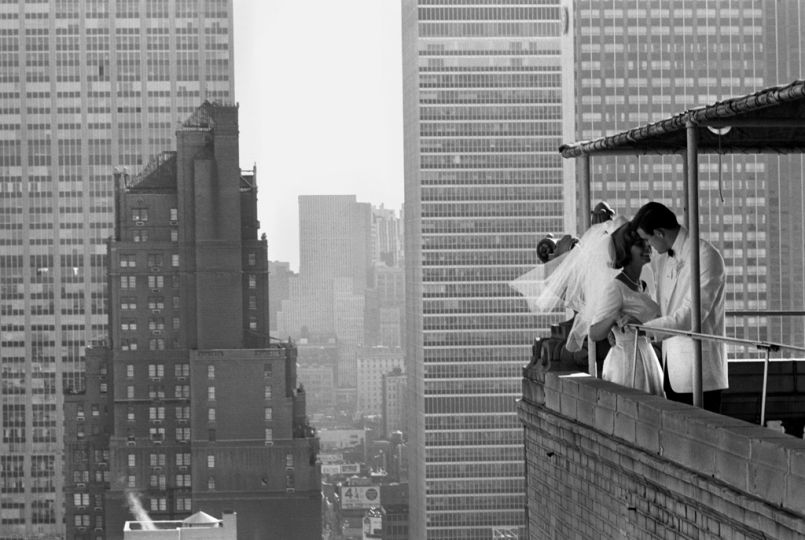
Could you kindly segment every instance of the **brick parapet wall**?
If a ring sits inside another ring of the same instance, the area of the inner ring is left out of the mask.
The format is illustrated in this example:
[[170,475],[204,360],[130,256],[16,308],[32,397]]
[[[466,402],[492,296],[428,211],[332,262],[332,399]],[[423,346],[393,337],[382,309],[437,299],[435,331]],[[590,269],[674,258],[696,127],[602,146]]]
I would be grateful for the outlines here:
[[805,538],[805,441],[755,425],[632,390],[582,374],[542,373],[526,368],[519,414],[525,428],[529,531],[530,539],[555,538]]

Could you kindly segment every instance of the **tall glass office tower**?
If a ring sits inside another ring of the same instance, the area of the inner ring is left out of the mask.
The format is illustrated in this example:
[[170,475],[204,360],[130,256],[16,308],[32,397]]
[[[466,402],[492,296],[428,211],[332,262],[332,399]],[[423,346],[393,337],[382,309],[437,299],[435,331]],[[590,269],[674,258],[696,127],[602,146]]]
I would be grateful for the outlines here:
[[[566,61],[575,67],[577,140],[591,139],[661,119],[681,111],[801,78],[805,64],[800,53],[803,7],[799,1],[728,0],[694,1],[647,0],[639,3],[628,1],[567,0],[564,4],[573,12],[574,47],[566,49]],[[783,157],[760,155],[700,156],[701,234],[720,249],[727,267],[727,311],[801,310],[805,302],[801,278],[805,264],[803,250],[790,248],[803,245],[803,159],[799,156]],[[659,200],[683,215],[683,156],[622,157],[599,157],[592,159],[593,199],[607,199],[619,213],[630,216],[647,200]],[[754,314],[727,317],[727,335],[803,345],[803,319]],[[739,358],[763,354],[730,347],[730,357]]]
[[405,146],[405,246],[410,408],[410,512],[412,537],[434,539],[485,539],[523,534],[524,476],[522,430],[515,413],[523,365],[528,363],[534,335],[549,326],[547,317],[529,314],[525,303],[507,284],[536,265],[535,246],[543,233],[563,231],[572,220],[565,215],[562,163],[557,151],[563,135],[560,45],[563,22],[558,0],[404,0],[403,5],[403,39]]
[[63,534],[62,406],[64,393],[83,389],[85,345],[106,339],[105,244],[113,225],[113,171],[137,173],[150,156],[174,145],[173,131],[205,100],[233,101],[232,0],[6,0],[0,4],[0,405],[2,409],[0,451],[0,539],[55,538]]

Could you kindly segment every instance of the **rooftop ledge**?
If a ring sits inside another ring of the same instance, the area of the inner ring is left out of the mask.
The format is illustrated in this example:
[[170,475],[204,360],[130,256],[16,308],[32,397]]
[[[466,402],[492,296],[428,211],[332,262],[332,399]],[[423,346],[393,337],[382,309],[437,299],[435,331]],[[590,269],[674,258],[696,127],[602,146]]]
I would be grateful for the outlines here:
[[704,479],[714,479],[759,502],[784,510],[790,525],[805,533],[805,441],[780,432],[617,385],[582,373],[568,372],[544,372],[533,366],[524,368],[523,395],[519,412],[527,433],[534,417],[564,425],[562,433],[577,440],[573,425],[581,429],[590,428],[600,436],[636,451],[670,462]]

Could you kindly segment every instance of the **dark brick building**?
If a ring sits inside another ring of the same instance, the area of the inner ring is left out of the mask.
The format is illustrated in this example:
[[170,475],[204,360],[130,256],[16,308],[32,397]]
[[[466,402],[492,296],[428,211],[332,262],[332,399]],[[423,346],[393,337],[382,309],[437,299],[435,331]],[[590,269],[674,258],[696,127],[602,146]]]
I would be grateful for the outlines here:
[[181,519],[199,510],[218,516],[226,509],[238,512],[238,538],[317,538],[321,535],[319,470],[316,461],[318,442],[306,422],[304,393],[296,387],[296,348],[290,343],[268,343],[268,271],[266,239],[258,239],[255,174],[242,172],[238,165],[237,107],[204,103],[177,132],[177,151],[164,153],[135,178],[117,178],[115,235],[108,248],[110,349],[105,354],[114,395],[108,394],[112,428],[109,444],[109,486],[104,507],[106,539],[122,538],[124,521],[131,519],[129,499],[138,498],[153,520]]

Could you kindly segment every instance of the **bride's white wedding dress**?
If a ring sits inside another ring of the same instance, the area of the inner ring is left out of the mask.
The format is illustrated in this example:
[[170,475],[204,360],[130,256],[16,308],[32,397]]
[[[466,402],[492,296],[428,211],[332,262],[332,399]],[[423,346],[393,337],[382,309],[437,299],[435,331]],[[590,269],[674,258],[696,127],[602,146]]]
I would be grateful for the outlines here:
[[[654,350],[646,336],[638,336],[634,330],[613,327],[616,343],[610,350],[604,362],[602,378],[621,385],[634,388],[653,394],[664,396],[662,368]],[[592,321],[595,323],[613,316],[628,315],[644,322],[656,318],[660,313],[660,307],[644,292],[634,291],[618,279],[613,279],[608,282]],[[638,349],[635,355],[635,345]]]

